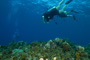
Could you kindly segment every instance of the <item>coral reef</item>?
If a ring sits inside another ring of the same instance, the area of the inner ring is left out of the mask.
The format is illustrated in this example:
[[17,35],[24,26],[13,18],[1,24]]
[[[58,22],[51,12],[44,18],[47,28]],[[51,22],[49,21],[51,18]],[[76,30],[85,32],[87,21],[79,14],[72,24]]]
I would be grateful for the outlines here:
[[55,49],[56,48],[56,44],[51,40],[46,43],[48,44],[45,44],[44,48],[47,49]]
[[35,41],[37,42],[28,43],[21,41],[17,42],[17,43],[14,41],[12,41],[9,45],[5,46],[0,45],[0,60],[90,60],[90,43],[89,45],[84,47],[76,45],[72,43],[66,39],[55,38],[54,40],[44,41],[45,42],[37,41],[39,42]]

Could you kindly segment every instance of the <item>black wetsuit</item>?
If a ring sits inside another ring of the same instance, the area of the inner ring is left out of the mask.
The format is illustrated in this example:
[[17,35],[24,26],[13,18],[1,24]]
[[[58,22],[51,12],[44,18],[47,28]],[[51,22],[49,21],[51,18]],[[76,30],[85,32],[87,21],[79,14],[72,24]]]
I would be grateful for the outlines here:
[[49,10],[43,14],[44,18],[45,18],[45,22],[47,22],[51,19],[56,15],[58,15],[60,17],[67,17],[67,16],[64,12],[60,13],[59,12],[56,8],[53,8]]
[[43,14],[44,18],[45,18],[45,22],[47,22],[51,19],[56,15],[59,15],[59,11],[55,8],[53,8],[49,10]]

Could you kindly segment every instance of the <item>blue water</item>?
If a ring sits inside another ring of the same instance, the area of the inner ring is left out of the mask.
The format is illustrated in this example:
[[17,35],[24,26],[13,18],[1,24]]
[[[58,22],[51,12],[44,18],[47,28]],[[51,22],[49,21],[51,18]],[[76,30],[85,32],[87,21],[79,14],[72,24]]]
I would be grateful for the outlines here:
[[[47,41],[51,39],[53,39],[53,40],[57,37],[62,38],[66,38],[70,40],[72,42],[76,44],[82,45],[84,46],[90,43],[90,1],[88,0],[85,1],[81,0],[74,0],[69,4],[65,10],[68,11],[72,10],[72,9],[77,11],[80,13],[71,13],[77,17],[75,18],[79,21],[77,22],[72,19],[74,18],[60,18],[56,16],[55,16],[53,20],[49,22],[51,23],[47,24],[44,24],[42,21],[41,17],[44,12],[47,11],[47,8],[50,8],[54,6],[57,6],[60,1],[61,0],[29,0],[31,1],[27,0],[0,0],[0,45],[6,45],[10,43],[10,42],[14,40],[18,42],[19,41],[31,42],[36,41]],[[65,2],[61,5],[61,9],[62,8],[67,0],[65,0]],[[54,24],[56,23],[53,21],[54,20],[56,20],[58,24]]]

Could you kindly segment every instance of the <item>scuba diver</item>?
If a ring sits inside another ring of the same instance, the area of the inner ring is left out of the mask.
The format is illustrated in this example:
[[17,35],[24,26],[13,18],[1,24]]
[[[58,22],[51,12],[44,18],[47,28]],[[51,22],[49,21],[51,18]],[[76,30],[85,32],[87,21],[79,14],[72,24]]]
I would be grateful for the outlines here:
[[[42,15],[42,19],[44,23],[49,23],[50,20],[51,22],[51,18],[52,20],[54,16],[57,15],[62,18],[67,17],[73,17],[74,20],[76,20],[75,16],[73,15],[68,15],[72,12],[79,13],[73,10],[69,11],[71,12],[64,11],[67,5],[71,2],[73,1],[71,0],[70,0],[66,2],[64,7],[60,10],[59,9],[64,0],[62,0],[58,5],[56,8],[54,5],[54,7],[48,10]],[[56,21],[55,23],[57,24]]]

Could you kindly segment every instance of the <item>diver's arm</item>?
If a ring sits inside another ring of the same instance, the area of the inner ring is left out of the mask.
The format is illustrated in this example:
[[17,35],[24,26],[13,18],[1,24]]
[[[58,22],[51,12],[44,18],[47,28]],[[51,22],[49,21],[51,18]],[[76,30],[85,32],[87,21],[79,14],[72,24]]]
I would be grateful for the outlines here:
[[45,19],[43,15],[42,18],[44,24],[45,22],[45,20],[43,19]]

